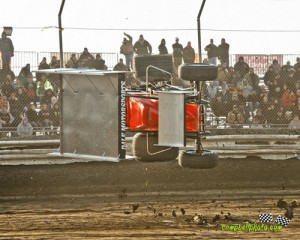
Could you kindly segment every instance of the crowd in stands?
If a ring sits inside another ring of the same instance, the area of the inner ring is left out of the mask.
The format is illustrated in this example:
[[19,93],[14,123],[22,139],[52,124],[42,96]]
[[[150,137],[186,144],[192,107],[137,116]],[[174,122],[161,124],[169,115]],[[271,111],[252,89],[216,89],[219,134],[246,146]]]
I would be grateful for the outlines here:
[[[297,63],[293,66],[288,62],[282,66],[275,59],[263,78],[263,85],[253,67],[249,66],[241,56],[234,66],[229,66],[229,45],[223,37],[219,46],[214,45],[213,38],[205,48],[208,58],[202,62],[216,65],[219,59],[217,80],[206,83],[204,91],[204,95],[210,103],[211,109],[219,120],[222,116],[230,126],[237,127],[247,124],[254,128],[261,128],[271,125],[296,129],[300,128],[300,58],[297,58]],[[11,70],[10,64],[7,59],[0,70],[0,129],[14,128],[13,135],[26,136],[35,134],[34,128],[56,128],[60,126],[60,101],[59,96],[60,80],[59,75],[38,73],[34,76],[31,71],[30,64],[26,64],[17,75]],[[122,57],[114,67],[114,71],[132,71],[132,61],[134,54],[152,54],[152,45],[141,34],[134,44],[132,37],[124,32],[124,37],[119,52],[125,56],[125,64]],[[86,47],[78,57],[74,52],[63,67],[70,68],[88,68],[100,70],[108,70],[104,60],[99,53],[94,56]],[[175,43],[171,45],[175,71],[181,63],[195,63],[195,52],[189,40],[185,48],[179,42],[179,38],[175,38]],[[56,56],[52,56],[50,62],[44,57],[38,66],[38,70],[60,68],[60,61]],[[159,54],[169,54],[164,38],[158,47]],[[14,56],[12,51],[10,57]]]
[[[44,129],[57,128],[60,126],[60,104],[58,96],[59,85],[56,85],[59,81],[56,76],[48,76],[45,74],[41,74],[37,75],[35,80],[28,63],[20,72],[16,77],[14,72],[10,69],[9,65],[4,64],[2,69],[0,69],[0,92],[1,96],[0,103],[0,129],[2,137],[8,132],[11,132],[11,136],[29,136],[37,133],[33,130],[40,128]],[[46,68],[44,69],[56,67],[54,66],[47,65],[46,61],[44,58],[41,64]]]
[[289,61],[281,67],[276,58],[269,67],[263,78],[263,83],[261,83],[259,77],[254,71],[253,67],[251,67],[245,62],[243,57],[240,57],[238,62],[233,66],[227,67],[226,64],[218,66],[218,76],[216,80],[211,82],[207,85],[206,92],[207,98],[210,102],[212,110],[217,117],[226,117],[227,123],[233,126],[241,126],[250,123],[252,128],[262,128],[269,125],[281,127],[286,127],[294,129],[300,129],[300,58],[297,58],[297,62],[293,67]]

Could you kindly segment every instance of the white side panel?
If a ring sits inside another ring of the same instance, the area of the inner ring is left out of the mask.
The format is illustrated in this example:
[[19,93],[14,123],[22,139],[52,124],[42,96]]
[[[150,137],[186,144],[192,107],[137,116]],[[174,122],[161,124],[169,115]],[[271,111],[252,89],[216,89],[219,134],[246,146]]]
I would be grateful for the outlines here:
[[176,92],[158,92],[159,100],[159,122],[158,141],[158,145],[164,146],[181,147],[185,146],[185,100],[184,102],[185,95],[184,93],[180,93]]

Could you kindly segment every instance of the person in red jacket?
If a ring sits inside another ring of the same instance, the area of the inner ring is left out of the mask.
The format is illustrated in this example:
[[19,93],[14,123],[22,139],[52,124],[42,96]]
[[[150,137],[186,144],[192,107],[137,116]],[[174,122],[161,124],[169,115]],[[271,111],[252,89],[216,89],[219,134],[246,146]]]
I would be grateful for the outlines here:
[[296,104],[297,98],[294,92],[287,88],[284,92],[282,96],[282,107],[284,107],[284,109],[289,110]]

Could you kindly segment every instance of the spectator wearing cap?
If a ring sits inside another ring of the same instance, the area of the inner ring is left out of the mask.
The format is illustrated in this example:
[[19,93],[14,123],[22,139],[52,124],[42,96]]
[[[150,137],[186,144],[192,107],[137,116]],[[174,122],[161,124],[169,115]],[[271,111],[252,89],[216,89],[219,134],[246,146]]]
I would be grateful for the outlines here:
[[133,47],[134,52],[138,55],[141,55],[152,54],[152,47],[150,43],[146,40],[144,39],[143,35],[140,35],[139,38],[140,39],[136,42],[135,43]]
[[227,67],[229,67],[229,51],[230,45],[227,43],[226,42],[225,38],[223,38],[221,39],[221,43],[218,47],[218,57],[221,63],[222,64],[226,64]]
[[162,39],[160,44],[158,48],[160,56],[161,55],[168,54],[168,50],[166,46],[166,42],[165,39]]
[[210,39],[210,44],[207,45],[204,50],[207,51],[208,60],[210,64],[217,65],[218,49],[218,48],[214,43],[213,39]]
[[183,47],[182,44],[179,43],[179,38],[177,37],[175,38],[175,42],[172,46],[173,52],[174,65],[177,70],[178,66],[182,64],[183,51]]
[[183,59],[184,63],[186,63],[190,64],[194,63],[195,59],[195,51],[193,47],[192,48],[191,43],[192,42],[188,41],[187,45],[183,50]]
[[123,38],[123,40],[122,44],[120,48],[120,53],[124,55],[125,56],[125,60],[127,68],[130,70],[132,69],[133,52],[133,38],[128,34],[124,32],[124,35],[127,36]]

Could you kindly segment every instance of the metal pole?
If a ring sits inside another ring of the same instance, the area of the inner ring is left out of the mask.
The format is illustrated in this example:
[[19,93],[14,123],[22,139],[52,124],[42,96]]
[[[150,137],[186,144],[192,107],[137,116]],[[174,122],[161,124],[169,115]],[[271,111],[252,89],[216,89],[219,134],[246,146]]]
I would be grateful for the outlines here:
[[202,61],[201,41],[201,35],[200,20],[201,15],[205,4],[206,0],[203,0],[202,3],[202,4],[197,17],[197,22],[198,38],[198,43],[199,59],[199,63],[203,62]]
[[59,37],[60,53],[60,68],[63,68],[63,49],[62,34],[62,30],[63,30],[61,21],[61,17],[64,6],[65,0],[62,0],[61,5],[58,16],[59,32]]

